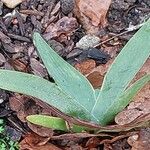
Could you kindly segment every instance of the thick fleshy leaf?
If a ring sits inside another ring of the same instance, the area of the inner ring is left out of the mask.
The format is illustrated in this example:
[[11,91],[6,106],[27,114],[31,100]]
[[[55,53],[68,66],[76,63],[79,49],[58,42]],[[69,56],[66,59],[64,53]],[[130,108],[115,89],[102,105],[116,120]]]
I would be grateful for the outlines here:
[[86,119],[90,119],[90,115],[89,112],[87,112],[85,108],[84,108],[77,102],[64,93],[57,85],[46,80],[40,77],[33,75],[25,73],[14,71],[0,69],[0,88],[3,89],[10,91],[17,92],[23,94],[24,94],[35,97],[42,100],[42,101],[46,102],[52,106],[53,106],[65,113],[70,115],[75,116],[79,118]]
[[150,82],[150,75],[146,75],[137,81],[130,87],[124,92],[123,93],[117,100],[113,102],[111,108],[112,106],[111,111],[107,112],[104,116],[100,117],[103,119],[103,123],[105,126],[108,122],[109,121],[113,120],[116,114],[122,110],[131,102],[134,97],[143,87],[143,86],[149,82]]
[[35,32],[33,36],[34,45],[35,45],[39,53],[41,58],[47,69],[50,75],[51,76],[52,76],[58,86],[67,94],[71,97],[76,100],[77,104],[78,102],[80,106],[85,108],[90,113],[95,102],[95,93],[93,88],[89,81],[79,72],[73,67],[60,57],[45,41],[40,35],[39,33]]
[[111,121],[112,120],[108,120],[117,112],[113,109],[119,110],[121,110],[114,105],[115,104],[116,104],[118,100],[118,96],[119,98],[123,92],[127,87],[136,74],[150,55],[150,20],[148,20],[141,28],[131,39],[125,46],[115,60],[109,70],[105,76],[99,96],[96,101],[95,107],[94,107],[92,112],[95,117],[96,115],[96,118],[99,118],[99,123],[103,125]]
[[[141,90],[144,85],[150,81],[150,75],[145,75],[145,76],[141,78],[141,79],[137,81],[123,93],[113,105],[114,107],[113,114],[113,116],[111,112],[107,112],[109,113],[109,118],[107,118],[104,116],[106,120],[106,124],[107,122],[107,120],[112,120],[118,112],[119,112],[129,104],[129,103],[137,93]],[[45,127],[46,127],[58,130],[68,131],[67,125],[65,121],[63,119],[55,117],[40,115],[31,115],[27,117],[27,120],[32,123],[38,125]],[[79,132],[87,130],[95,130],[94,128],[89,129],[85,127],[81,126],[73,125],[72,130],[72,131],[77,132]]]
[[[39,125],[43,127],[51,128],[56,130],[69,131],[69,128],[67,126],[67,122],[61,118],[55,117],[44,115],[28,115],[26,119],[30,122],[34,124]],[[91,130],[85,127],[76,125],[72,125],[71,130],[74,132],[80,132],[88,130]]]

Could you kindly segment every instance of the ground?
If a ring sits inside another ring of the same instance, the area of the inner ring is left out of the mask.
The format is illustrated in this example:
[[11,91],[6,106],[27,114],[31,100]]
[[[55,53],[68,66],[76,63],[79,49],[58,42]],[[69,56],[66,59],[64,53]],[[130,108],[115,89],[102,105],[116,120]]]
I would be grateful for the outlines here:
[[[94,29],[86,25],[90,18],[84,18],[84,22],[82,22],[83,17],[81,13],[78,17],[79,12],[74,11],[75,2],[72,0],[45,0],[47,1],[39,0],[25,0],[15,7],[11,9],[6,7],[1,1],[0,4],[0,67],[4,69],[14,70],[31,73],[42,77],[49,80],[53,80],[49,76],[37,53],[32,41],[32,36],[34,31],[38,31],[56,51],[56,52],[88,78],[95,88],[100,87],[105,73],[108,67],[128,40],[132,37],[136,30],[131,31],[127,30],[133,26],[139,26],[150,17],[150,1],[146,0],[112,0],[110,7],[104,20],[97,22],[94,15],[91,20],[93,21],[91,26],[100,24]],[[112,133],[108,135],[82,138],[78,137],[74,139],[72,136],[66,135],[61,139],[61,132],[54,132],[51,130],[35,126],[26,122],[25,117],[30,114],[45,112],[49,114],[51,111],[36,103],[35,99],[22,95],[8,91],[0,90],[0,116],[5,122],[6,133],[8,134],[13,141],[17,141],[21,144],[21,149],[34,150],[43,149],[47,150],[54,149],[92,149],[119,150],[123,149],[128,150],[139,150],[138,144],[148,150],[148,138],[150,136],[149,132],[149,128],[143,129],[136,131],[121,133]],[[97,37],[90,37],[90,40],[94,38],[94,42],[97,40],[97,43],[90,43],[90,48],[86,47],[89,41],[84,40],[85,45],[79,42],[80,39],[88,33],[94,33],[99,39],[95,39]],[[134,147],[132,147],[133,143],[131,145],[132,138],[134,139],[139,134],[145,135],[146,139],[141,139],[135,142]],[[147,146],[146,148],[141,144],[144,140],[147,142]],[[32,140],[36,137],[37,141]],[[100,78],[96,79],[99,74]],[[78,48],[77,45],[81,45]]]

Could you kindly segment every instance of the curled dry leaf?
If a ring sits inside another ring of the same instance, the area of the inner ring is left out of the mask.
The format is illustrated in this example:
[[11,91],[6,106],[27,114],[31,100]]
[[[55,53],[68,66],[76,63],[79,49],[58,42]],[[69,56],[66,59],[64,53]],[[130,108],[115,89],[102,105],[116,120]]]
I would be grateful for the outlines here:
[[19,147],[20,145],[20,150],[61,150],[61,149],[50,143],[48,143],[49,139],[50,138],[44,138],[39,136],[35,134],[31,134],[31,133],[27,135],[26,135],[24,139],[20,142]]
[[[26,117],[29,115],[40,113],[49,114],[50,116],[50,111],[46,109],[43,108],[37,104],[34,100],[30,98],[19,94],[15,94],[14,96],[9,99],[10,106],[12,110],[17,112],[17,116],[22,122],[26,122]],[[39,135],[43,137],[51,137],[53,135],[53,131],[50,129],[35,125],[28,123],[28,127],[34,132]]]
[[25,0],[0,0],[9,8],[14,8],[19,4]]
[[10,106],[12,110],[17,112],[17,116],[22,122],[26,122],[26,117],[29,115],[33,114],[40,113],[42,112],[42,108],[36,104],[36,102],[30,98],[22,95],[17,94],[15,95],[9,99]]
[[28,126],[33,132],[42,137],[52,137],[53,135],[53,130],[49,128],[47,128],[40,126],[32,124],[28,122]]
[[89,0],[75,0],[75,6],[76,6],[74,10],[75,15],[79,18],[80,21],[86,29],[90,29],[89,25],[90,26],[95,26],[93,27],[104,26],[106,23],[106,15],[108,10],[111,3],[111,0],[91,0],[93,1]]

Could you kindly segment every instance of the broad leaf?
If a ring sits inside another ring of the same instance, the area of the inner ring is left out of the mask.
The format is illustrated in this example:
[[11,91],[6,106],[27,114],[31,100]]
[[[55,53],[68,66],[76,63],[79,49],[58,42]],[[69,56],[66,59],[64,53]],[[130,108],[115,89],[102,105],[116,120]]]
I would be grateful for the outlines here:
[[[107,118],[104,116],[107,124],[107,120],[112,120],[118,112],[119,112],[129,104],[133,98],[142,88],[146,83],[150,81],[150,75],[145,75],[145,76],[141,78],[141,79],[137,81],[122,94],[114,104],[113,114],[112,116],[112,112],[108,112],[109,114],[109,118]],[[27,120],[32,123],[38,125],[45,127],[51,128],[53,129],[66,131],[68,130],[65,121],[62,119],[48,116],[40,115],[31,115],[27,117]],[[72,131],[76,132],[80,132],[84,130],[95,130],[94,128],[89,129],[85,127],[81,126],[74,125],[73,124]],[[117,108],[119,109],[116,109]]]
[[40,77],[33,75],[25,73],[14,71],[0,69],[0,88],[3,89],[7,90],[24,94],[32,96],[42,100],[43,101],[55,107],[65,113],[70,115],[75,116],[79,118],[86,119],[90,119],[90,114],[78,103],[67,95],[55,84],[48,81]]
[[99,96],[96,101],[96,103],[92,111],[93,115],[99,118],[99,123],[103,125],[107,123],[112,120],[109,120],[110,117],[111,119],[110,112],[113,117],[116,112],[116,111],[114,113],[114,106],[116,110],[121,110],[119,108],[115,107],[114,103],[117,103],[118,99],[126,88],[147,59],[149,57],[150,53],[150,20],[148,20],[142,27],[132,38],[125,46],[115,60],[109,70],[105,76]]
[[[149,82],[150,82],[150,75],[146,75],[137,81],[130,87],[124,92],[123,93],[120,97],[115,100],[117,101],[114,101],[111,105],[111,111],[109,108],[109,111],[104,114],[102,114],[104,115],[100,118],[103,119],[103,125],[109,124],[107,123],[114,119],[115,115],[125,108],[132,100],[137,93],[141,90],[143,86]],[[103,110],[104,112],[106,111],[104,110]]]
[[66,92],[71,97],[76,100],[76,102],[80,104],[80,106],[85,108],[90,113],[94,104],[96,99],[95,97],[95,93],[93,88],[89,81],[79,72],[73,67],[59,56],[44,40],[40,35],[40,34],[35,32],[33,38],[34,44],[36,47],[39,53],[41,58],[47,69],[50,75],[51,76],[52,76],[58,86]]

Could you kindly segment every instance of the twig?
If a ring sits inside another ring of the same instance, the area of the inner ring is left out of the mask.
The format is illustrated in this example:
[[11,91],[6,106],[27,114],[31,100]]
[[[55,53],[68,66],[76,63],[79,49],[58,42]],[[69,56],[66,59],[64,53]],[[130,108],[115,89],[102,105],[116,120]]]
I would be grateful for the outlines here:
[[115,38],[128,33],[138,29],[142,26],[144,25],[144,23],[140,23],[142,24],[139,24],[135,26],[130,26],[130,27],[126,29],[127,30],[114,36],[108,39],[103,41],[95,46],[96,47],[108,42],[114,39]]

